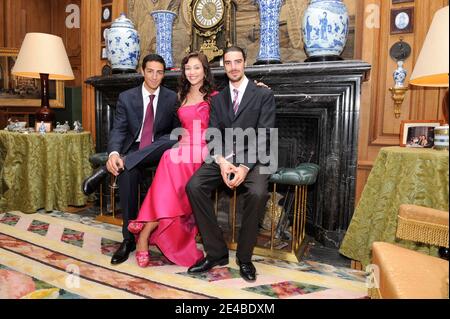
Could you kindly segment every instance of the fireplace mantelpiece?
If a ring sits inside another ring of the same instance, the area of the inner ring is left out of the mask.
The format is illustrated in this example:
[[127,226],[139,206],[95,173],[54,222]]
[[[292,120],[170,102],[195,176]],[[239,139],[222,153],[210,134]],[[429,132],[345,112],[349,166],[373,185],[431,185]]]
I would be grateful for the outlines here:
[[[277,126],[279,130],[279,166],[291,167],[301,162],[314,162],[321,167],[317,184],[308,191],[307,233],[326,246],[338,248],[353,214],[355,200],[360,100],[361,83],[367,78],[371,65],[361,61],[340,61],[332,62],[303,63],[253,66],[246,69],[248,79],[261,81],[270,86],[276,96],[277,110]],[[137,74],[119,74],[110,76],[89,78],[86,82],[96,87],[96,151],[105,151],[109,132],[111,128],[115,104],[119,93],[142,83],[143,77]],[[175,90],[180,71],[168,71],[165,76],[164,85]],[[226,77],[223,69],[213,69],[219,90],[226,84]]]

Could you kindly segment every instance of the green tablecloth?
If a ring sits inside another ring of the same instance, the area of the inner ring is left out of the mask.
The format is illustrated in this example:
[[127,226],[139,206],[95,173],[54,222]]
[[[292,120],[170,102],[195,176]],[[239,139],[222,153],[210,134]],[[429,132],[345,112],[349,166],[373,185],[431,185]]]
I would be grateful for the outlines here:
[[43,207],[48,211],[55,209],[64,210],[68,205],[81,206],[86,204],[87,198],[82,192],[81,187],[83,179],[90,175],[92,170],[88,157],[93,153],[93,146],[90,132],[77,133],[71,132],[65,134],[49,133],[42,135],[35,133],[26,134],[9,132],[2,130],[0,134],[0,211],[17,210],[27,213],[32,213]]
[[371,246],[374,241],[381,241],[399,244],[404,247],[424,252],[433,255],[437,255],[437,247],[396,239],[397,216],[400,204],[413,204],[448,211],[449,181],[449,151],[439,151],[431,149],[423,149],[399,147],[387,147],[380,150],[361,196],[360,200],[340,248],[340,253],[352,259],[359,261],[365,266],[371,263]]

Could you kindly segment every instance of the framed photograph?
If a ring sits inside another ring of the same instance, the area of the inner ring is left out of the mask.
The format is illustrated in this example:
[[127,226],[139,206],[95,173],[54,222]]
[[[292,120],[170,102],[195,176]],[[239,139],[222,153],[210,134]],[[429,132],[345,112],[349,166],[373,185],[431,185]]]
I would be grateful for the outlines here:
[[414,0],[392,0],[392,4],[405,3],[410,2],[414,2]]
[[[14,48],[0,48],[0,106],[41,106],[41,96],[40,79],[28,78],[11,75],[11,72],[17,58],[19,50]],[[50,102],[50,106],[56,108],[64,108],[64,81],[49,80]]]
[[101,52],[100,57],[102,60],[106,60],[108,59],[106,47],[104,46],[101,47]]
[[408,8],[391,9],[390,26],[390,33],[393,34],[412,33],[414,30],[414,7],[406,7]]
[[407,121],[402,121],[400,129],[400,146],[412,147],[421,148],[429,148],[433,147],[434,143],[434,128],[443,124],[442,121],[434,120],[409,120]]

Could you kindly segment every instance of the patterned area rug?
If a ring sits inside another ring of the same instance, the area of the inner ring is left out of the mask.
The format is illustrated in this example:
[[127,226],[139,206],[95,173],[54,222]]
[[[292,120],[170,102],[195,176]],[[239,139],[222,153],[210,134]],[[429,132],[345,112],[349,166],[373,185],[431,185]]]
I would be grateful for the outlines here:
[[54,212],[50,214],[40,213],[29,215],[18,212],[0,213],[0,298],[56,298],[65,299],[88,298],[159,298],[192,299],[224,298],[235,299],[298,299],[341,298],[350,299],[367,297],[364,272],[312,262],[291,263],[264,257],[254,256],[254,261],[258,274],[257,281],[249,284],[240,278],[233,252],[228,266],[216,268],[205,274],[189,275],[186,268],[171,264],[159,251],[156,247],[151,247],[152,260],[150,266],[145,269],[138,267],[133,253],[126,262],[117,266],[110,265],[111,255],[119,245],[122,239],[119,227],[104,224],[73,214]]

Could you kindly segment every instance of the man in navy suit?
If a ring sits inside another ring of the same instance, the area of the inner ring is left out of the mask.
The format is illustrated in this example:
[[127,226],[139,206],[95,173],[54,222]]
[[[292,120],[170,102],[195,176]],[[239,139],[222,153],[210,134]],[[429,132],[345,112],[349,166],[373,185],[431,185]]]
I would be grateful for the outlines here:
[[[209,142],[210,149],[212,144],[223,146],[212,148],[211,153],[214,162],[204,163],[200,169],[196,171],[186,187],[187,192],[202,238],[206,256],[188,269],[188,273],[200,273],[205,272],[217,265],[226,265],[228,261],[228,249],[215,215],[211,196],[211,192],[223,183],[231,189],[240,188],[243,192],[244,205],[236,255],[236,260],[240,268],[240,274],[243,279],[249,281],[256,281],[256,270],[251,260],[258,233],[259,220],[264,216],[268,193],[269,170],[262,164],[263,160],[260,151],[266,151],[268,132],[275,124],[275,102],[273,92],[266,88],[258,87],[245,76],[244,71],[246,56],[244,51],[238,47],[230,47],[224,50],[224,68],[229,80],[229,85],[211,99],[210,127],[220,131],[218,143]],[[246,138],[242,135],[246,133],[255,132]],[[225,133],[231,130],[232,135]]]
[[107,149],[109,156],[106,166],[101,168],[84,182],[83,189],[86,194],[92,193],[98,185],[102,178],[106,176],[108,172],[118,177],[119,193],[123,217],[123,242],[111,259],[111,264],[119,264],[127,260],[130,252],[136,249],[134,237],[127,229],[129,220],[136,219],[138,211],[138,185],[143,176],[144,168],[156,165],[159,161],[164,151],[172,147],[177,141],[170,140],[170,132],[180,124],[176,114],[177,97],[176,93],[162,86],[161,83],[164,77],[165,63],[162,57],[156,54],[149,54],[142,61],[142,73],[144,77],[144,85],[124,91],[120,94],[117,102],[113,127],[110,133]]

